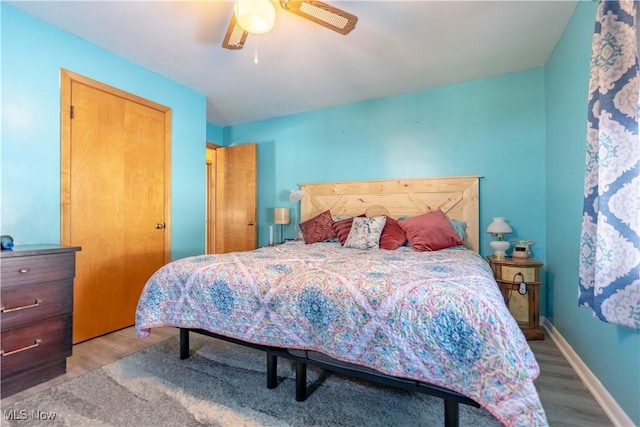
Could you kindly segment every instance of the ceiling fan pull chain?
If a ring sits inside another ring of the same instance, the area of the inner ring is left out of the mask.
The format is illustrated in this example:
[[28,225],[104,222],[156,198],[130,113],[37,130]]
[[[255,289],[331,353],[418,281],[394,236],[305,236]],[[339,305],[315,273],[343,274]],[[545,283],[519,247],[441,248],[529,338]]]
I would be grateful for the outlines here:
[[254,59],[254,63],[257,64],[258,64],[258,35],[256,35],[254,36],[255,40],[255,44]]

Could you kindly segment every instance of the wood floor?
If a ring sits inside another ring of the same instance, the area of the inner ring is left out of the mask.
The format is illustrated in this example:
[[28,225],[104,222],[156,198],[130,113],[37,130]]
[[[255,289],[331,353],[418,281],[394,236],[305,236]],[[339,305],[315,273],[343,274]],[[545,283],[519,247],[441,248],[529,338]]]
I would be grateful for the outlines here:
[[533,351],[540,367],[541,372],[535,384],[550,425],[554,427],[572,426],[570,427],[608,427],[613,425],[607,416],[552,340],[547,335],[544,341],[528,341]]
[[[605,427],[612,426],[611,422],[555,345],[548,337],[543,341],[529,341],[530,345],[535,354],[541,369],[541,374],[535,383],[550,424],[554,427],[570,426],[591,427]],[[147,339],[138,339],[132,326],[76,345],[73,348],[73,355],[67,359],[67,373],[50,381],[5,398],[0,402],[3,407],[70,379],[99,368],[144,348],[155,344],[177,334],[177,328],[156,328]]]

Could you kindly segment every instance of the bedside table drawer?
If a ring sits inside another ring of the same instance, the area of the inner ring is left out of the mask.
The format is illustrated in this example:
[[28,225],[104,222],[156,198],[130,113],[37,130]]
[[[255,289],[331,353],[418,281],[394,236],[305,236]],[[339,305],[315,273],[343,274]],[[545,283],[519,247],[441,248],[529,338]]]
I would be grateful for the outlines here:
[[58,280],[71,279],[75,276],[75,253],[65,253],[63,254],[53,254],[28,257],[16,257],[3,259],[1,268],[2,284],[3,288],[25,284],[54,281]]
[[68,279],[60,281],[2,288],[0,292],[0,305],[1,309],[0,320],[3,330],[9,329],[51,317],[73,313],[73,282]]
[[508,282],[512,281],[515,277],[516,284],[523,280],[518,277],[516,278],[517,273],[521,273],[524,277],[524,281],[529,283],[530,282],[537,282],[536,273],[537,269],[532,267],[512,266],[500,266],[501,270],[501,277],[503,281]]
[[66,315],[19,328],[2,331],[1,336],[2,347],[1,364],[0,370],[3,380],[10,375],[16,375],[31,368],[36,365],[52,359],[59,359],[71,354],[72,349],[71,338],[71,315]]

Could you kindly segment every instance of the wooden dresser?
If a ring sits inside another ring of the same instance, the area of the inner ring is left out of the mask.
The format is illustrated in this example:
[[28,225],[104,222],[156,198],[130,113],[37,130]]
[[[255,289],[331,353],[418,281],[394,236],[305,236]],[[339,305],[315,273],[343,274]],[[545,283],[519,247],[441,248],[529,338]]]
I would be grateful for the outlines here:
[[73,281],[75,274],[75,253],[81,248],[52,245],[23,245],[14,247],[12,251],[0,251],[0,298],[1,396],[5,397],[65,373],[66,369],[66,358],[72,354]]

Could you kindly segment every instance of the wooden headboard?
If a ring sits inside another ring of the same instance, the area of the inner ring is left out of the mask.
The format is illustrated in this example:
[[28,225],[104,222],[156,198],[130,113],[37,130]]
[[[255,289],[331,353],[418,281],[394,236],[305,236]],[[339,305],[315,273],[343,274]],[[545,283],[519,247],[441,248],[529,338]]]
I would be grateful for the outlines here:
[[461,176],[457,177],[402,179],[322,183],[300,184],[303,195],[301,203],[301,222],[327,210],[334,216],[341,215],[358,215],[366,212],[370,217],[385,209],[391,217],[413,216],[440,209],[450,218],[467,222],[465,245],[475,251],[479,251],[479,176]]

